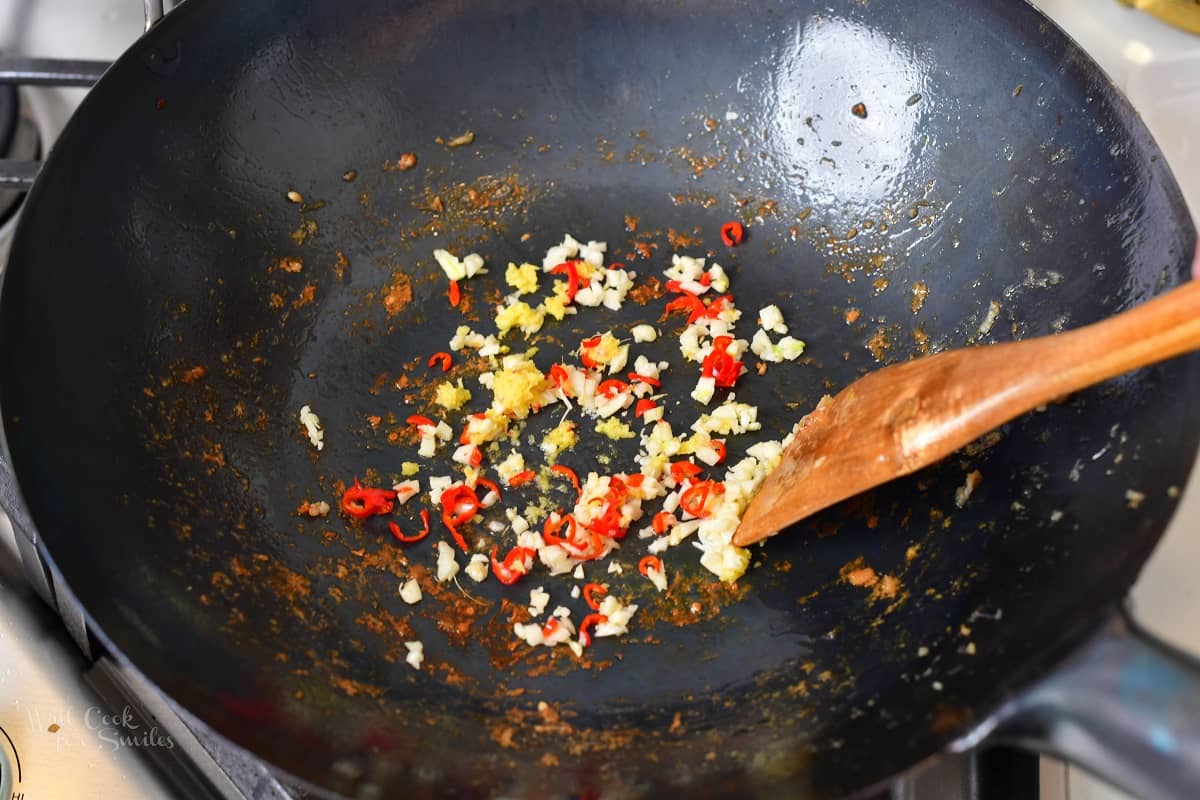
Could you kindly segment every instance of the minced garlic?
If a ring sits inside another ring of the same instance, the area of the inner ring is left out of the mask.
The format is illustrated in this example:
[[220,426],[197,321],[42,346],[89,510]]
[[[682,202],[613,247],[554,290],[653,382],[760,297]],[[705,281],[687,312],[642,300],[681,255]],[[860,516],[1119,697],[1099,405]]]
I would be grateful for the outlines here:
[[539,282],[538,277],[539,269],[535,264],[523,263],[519,266],[510,262],[507,268],[505,276],[506,283],[515,289],[521,294],[529,294],[537,291]]
[[458,379],[457,384],[450,381],[443,382],[437,386],[434,403],[449,410],[458,410],[471,400],[472,394],[469,389],[464,387],[462,379]]
[[634,438],[635,434],[629,425],[620,420],[616,417],[611,417],[598,423],[595,428],[596,432],[615,440]]
[[564,420],[546,434],[541,444],[541,448],[549,460],[553,461],[558,454],[575,446],[578,441],[578,436],[576,432],[576,424],[568,420]]

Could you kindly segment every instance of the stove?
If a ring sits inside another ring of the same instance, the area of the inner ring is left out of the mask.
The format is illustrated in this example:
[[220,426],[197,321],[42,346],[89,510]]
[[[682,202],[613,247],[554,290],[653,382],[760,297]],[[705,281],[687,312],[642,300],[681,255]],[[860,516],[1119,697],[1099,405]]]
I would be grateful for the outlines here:
[[[29,568],[30,552],[21,553],[8,520],[0,516],[0,725],[0,800],[179,797],[188,800],[290,800],[308,797],[302,789],[283,785],[259,762],[221,742],[180,715],[154,691],[106,657],[93,654],[86,636],[40,600],[51,595],[43,572]],[[0,155],[8,178],[0,178],[0,262],[5,257],[23,192],[37,172],[36,160],[49,147],[93,81],[144,30],[146,19],[163,11],[163,0],[82,0],[0,0]],[[1042,8],[1100,62],[1140,111],[1170,161],[1193,213],[1200,209],[1200,37],[1188,35],[1113,0],[1035,0]],[[1045,800],[1118,800],[1124,797],[1081,772],[1049,759],[998,749],[980,755],[945,757],[903,779],[874,800],[1008,800],[1041,797]],[[1183,649],[1200,653],[1200,590],[1190,569],[1200,558],[1200,468],[1193,475],[1176,518],[1133,592],[1134,614],[1142,624]]]

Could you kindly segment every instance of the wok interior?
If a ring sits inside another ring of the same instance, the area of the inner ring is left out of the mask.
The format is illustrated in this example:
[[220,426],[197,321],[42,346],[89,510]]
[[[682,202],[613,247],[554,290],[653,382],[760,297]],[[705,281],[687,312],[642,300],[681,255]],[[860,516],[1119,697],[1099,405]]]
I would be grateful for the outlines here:
[[[638,589],[644,623],[627,640],[600,642],[579,668],[496,655],[512,634],[504,597],[521,606],[531,586],[546,585],[559,601],[569,584],[539,577],[505,590],[493,581],[408,608],[396,595],[406,558],[430,568],[434,537],[402,552],[381,527],[296,517],[296,505],[323,497],[337,505],[335,481],[373,473],[389,481],[415,450],[371,429],[365,418],[419,413],[433,373],[410,365],[443,348],[458,324],[483,326],[507,261],[536,260],[565,233],[609,242],[610,254],[640,273],[659,276],[680,236],[729,270],[748,339],[756,310],[775,301],[810,352],[805,362],[749,375],[736,393],[760,408],[762,438],[778,438],[824,394],[883,364],[926,351],[1045,334],[1117,312],[1181,280],[1195,233],[1144,128],[1079,52],[1025,6],[1002,10],[903,1],[824,10],[816,3],[556,6],[369,2],[352,14],[332,2],[221,9],[191,2],[140,43],[87,99],[39,181],[15,246],[2,304],[5,428],[20,481],[52,559],[101,633],[193,714],[307,781],[350,793],[362,781],[522,793],[547,781],[642,792],[669,785],[695,792],[804,790],[835,795],[883,779],[967,728],[1092,621],[1096,607],[1125,591],[1174,508],[1167,487],[1183,485],[1199,433],[1183,399],[1199,387],[1194,359],[1147,369],[1008,425],[1000,435],[923,473],[842,505],[755,550],[756,565],[736,589],[713,589],[684,546],[667,560],[685,585],[667,601]],[[492,274],[466,286],[478,324],[448,308],[431,249],[478,250]],[[548,324],[542,366],[583,335],[657,319],[664,301]],[[563,463],[600,471],[632,468],[633,450],[587,436]],[[672,361],[671,396],[686,396],[693,379],[670,335],[637,351]],[[882,598],[841,578],[858,558],[902,589]],[[326,447],[314,458],[295,420],[306,403],[322,416]],[[716,230],[728,218],[750,225],[746,245],[726,252]],[[167,76],[146,67],[148,53],[180,42],[183,54]],[[424,640],[429,661],[420,673],[405,665],[403,639]],[[694,626],[673,624],[698,601],[721,615]],[[962,508],[953,501],[971,469],[985,477]],[[471,130],[474,142],[454,150],[434,143]],[[406,151],[419,155],[411,172],[385,168]],[[667,413],[677,430],[691,420],[690,402]],[[272,268],[284,256],[303,256],[299,274]],[[408,287],[399,312],[384,304],[389,290]],[[470,633],[447,632],[448,602]],[[1123,494],[1135,488],[1147,497],[1135,511]]]

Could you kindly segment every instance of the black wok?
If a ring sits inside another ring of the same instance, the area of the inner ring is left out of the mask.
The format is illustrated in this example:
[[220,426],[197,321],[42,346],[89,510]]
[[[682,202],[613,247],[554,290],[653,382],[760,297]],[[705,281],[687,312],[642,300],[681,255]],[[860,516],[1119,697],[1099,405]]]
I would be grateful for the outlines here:
[[[432,567],[434,537],[404,549],[381,526],[296,516],[302,499],[330,499],[355,474],[390,480],[415,448],[391,430],[422,409],[432,374],[420,363],[487,302],[507,260],[536,259],[565,232],[603,241],[643,277],[662,273],[674,244],[721,260],[744,310],[775,301],[809,347],[808,361],[750,376],[738,397],[760,406],[766,434],[778,435],[822,396],[877,365],[961,344],[1040,335],[1114,314],[1184,280],[1196,238],[1176,185],[1144,126],[1091,60],[1029,5],[1001,2],[454,2],[274,0],[238,4],[190,0],[138,41],[92,90],[54,149],[29,197],[5,277],[0,315],[0,401],[8,450],[62,606],[80,607],[93,640],[135,666],[188,713],[290,774],[347,796],[377,785],[386,795],[841,795],[872,786],[943,749],[1010,739],[1062,752],[1143,793],[1185,795],[1197,786],[1197,687],[1188,663],[1132,633],[1118,605],[1169,520],[1200,440],[1200,362],[1194,356],[1140,371],[1021,419],[956,458],[821,515],[769,543],[738,587],[716,588],[688,555],[673,556],[682,580],[666,601],[628,581],[646,611],[628,640],[597,642],[581,668],[565,654],[509,652],[511,607],[525,604],[530,583],[440,592],[411,609],[396,594],[411,565]],[[483,252],[494,270],[452,311],[430,251],[439,246]],[[561,341],[661,313],[661,299],[556,328]],[[892,598],[849,584],[840,575],[857,560],[900,583]],[[328,429],[321,454],[308,447],[295,415],[308,402]],[[715,230],[732,217],[749,224],[748,243],[727,254]],[[422,638],[429,660],[419,673],[404,663],[403,640]],[[954,492],[973,468],[985,479],[962,509]],[[582,472],[604,448],[591,443],[563,459]],[[679,361],[668,335],[648,351]],[[455,149],[437,143],[471,130],[475,141]],[[691,380],[677,369],[667,388],[683,393]],[[300,256],[302,272],[279,270],[279,258]],[[419,157],[414,170],[394,168],[407,151]]]

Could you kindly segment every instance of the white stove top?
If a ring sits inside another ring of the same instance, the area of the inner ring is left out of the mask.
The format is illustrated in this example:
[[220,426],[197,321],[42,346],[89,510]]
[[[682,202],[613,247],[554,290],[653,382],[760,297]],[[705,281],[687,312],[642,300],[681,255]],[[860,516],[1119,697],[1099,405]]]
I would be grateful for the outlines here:
[[[170,795],[139,756],[137,748],[173,746],[162,733],[132,726],[118,707],[115,720],[80,679],[82,660],[53,618],[34,605],[6,548],[12,533],[6,524],[0,525],[0,653],[0,755],[19,753],[21,774],[0,779],[0,800],[37,800],[41,798],[156,798]],[[1190,36],[1109,0],[1034,0],[1097,59],[1138,108],[1169,160],[1195,216],[1200,220],[1200,37]],[[0,0],[0,51],[26,56],[113,59],[142,32],[141,4],[133,0]],[[1200,585],[1195,581],[1193,564],[1200,563],[1200,468],[1193,476],[1176,517],[1133,592],[1135,616],[1148,628],[1181,647],[1200,654]],[[1077,770],[1067,770],[1046,760],[1043,767],[1043,799],[1110,800],[1122,797]],[[58,131],[85,92],[78,89],[36,89],[24,94],[45,135]]]

